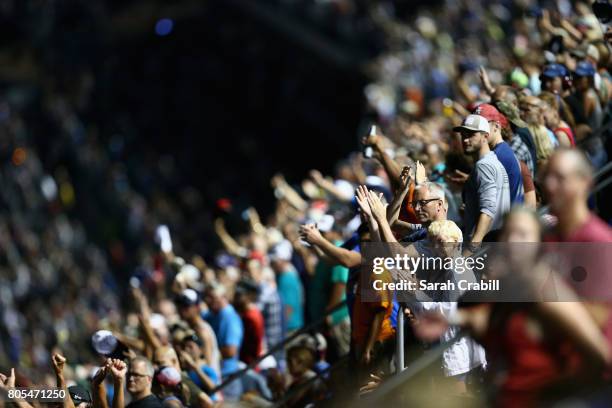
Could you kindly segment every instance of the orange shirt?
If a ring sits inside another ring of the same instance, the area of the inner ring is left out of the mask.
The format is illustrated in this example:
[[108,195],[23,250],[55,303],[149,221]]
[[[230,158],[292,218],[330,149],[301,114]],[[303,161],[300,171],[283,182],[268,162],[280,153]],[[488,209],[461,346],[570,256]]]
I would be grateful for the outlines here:
[[[377,341],[385,341],[394,335],[395,331],[392,326],[390,319],[393,308],[393,294],[389,291],[376,291],[377,297],[376,301],[362,301],[361,296],[361,284],[358,284],[356,292],[355,301],[353,309],[352,324],[353,329],[352,336],[355,345],[358,349],[364,347],[368,339],[370,328],[376,314],[383,310],[385,313],[381,328],[377,337]],[[392,282],[391,274],[386,270],[383,274],[375,275],[375,279],[379,279],[385,282]]]

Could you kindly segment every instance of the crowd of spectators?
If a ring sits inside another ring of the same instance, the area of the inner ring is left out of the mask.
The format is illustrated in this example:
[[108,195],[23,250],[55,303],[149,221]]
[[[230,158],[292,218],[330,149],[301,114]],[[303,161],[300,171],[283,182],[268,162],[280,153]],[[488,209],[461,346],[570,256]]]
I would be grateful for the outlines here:
[[[583,385],[604,387],[612,358],[609,304],[601,302],[535,303],[520,306],[489,303],[463,309],[448,299],[400,303],[391,293],[381,292],[375,301],[364,301],[361,249],[367,242],[402,243],[413,258],[437,251],[437,243],[461,244],[465,255],[477,252],[483,242],[611,242],[612,230],[597,214],[604,206],[590,191],[597,183],[596,172],[608,165],[612,79],[608,71],[612,54],[608,34],[588,3],[516,1],[448,1],[407,21],[394,13],[393,1],[368,8],[369,21],[382,32],[389,49],[367,67],[373,80],[364,90],[370,116],[376,119],[352,154],[338,163],[331,177],[314,169],[299,183],[278,174],[270,181],[277,203],[270,216],[262,219],[254,207],[244,212],[244,233],[233,234],[221,215],[211,223],[222,250],[209,258],[185,250],[178,230],[195,234],[205,219],[197,215],[202,197],[192,188],[175,197],[161,195],[156,188],[177,178],[172,158],[162,158],[152,173],[131,180],[121,157],[121,138],[105,149],[81,113],[92,97],[83,73],[77,97],[46,89],[39,113],[26,110],[32,91],[17,85],[0,105],[0,152],[2,156],[0,204],[0,388],[37,384],[66,386],[71,396],[63,405],[114,406],[212,406],[226,404],[304,406],[347,395],[368,394],[393,374],[397,310],[402,310],[420,347],[454,339],[461,327],[468,333],[445,352],[435,380],[454,394],[483,398],[470,385],[483,382],[496,404],[529,406],[545,398],[561,398],[552,391],[570,383],[563,398]],[[139,261],[134,273],[113,273],[127,256]],[[32,117],[44,123],[54,142],[40,141]],[[218,200],[218,215],[231,209],[230,200]],[[107,249],[90,237],[95,234],[111,239]],[[349,10],[352,2],[335,1],[333,6]],[[519,267],[533,267],[539,261],[526,259]],[[134,187],[150,185],[147,195]]]

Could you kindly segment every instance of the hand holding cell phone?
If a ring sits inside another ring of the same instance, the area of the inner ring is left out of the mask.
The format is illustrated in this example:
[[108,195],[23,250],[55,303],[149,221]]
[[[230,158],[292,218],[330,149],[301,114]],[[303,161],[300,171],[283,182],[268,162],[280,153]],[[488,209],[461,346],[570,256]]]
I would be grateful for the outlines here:
[[376,125],[372,125],[368,136],[364,137],[363,143],[364,145],[363,154],[364,158],[371,159],[374,155],[374,150],[372,146],[376,144],[377,140],[377,129]]

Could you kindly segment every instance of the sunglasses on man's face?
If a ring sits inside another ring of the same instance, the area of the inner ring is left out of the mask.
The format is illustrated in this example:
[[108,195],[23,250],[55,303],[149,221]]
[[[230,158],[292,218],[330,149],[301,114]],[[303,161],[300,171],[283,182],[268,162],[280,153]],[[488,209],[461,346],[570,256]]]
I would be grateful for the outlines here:
[[430,202],[439,200],[438,198],[435,198],[431,199],[414,201],[412,203],[413,208],[422,207],[426,206]]
[[128,372],[126,375],[127,378],[133,377],[135,378],[139,378],[148,377],[148,375],[139,373],[132,372]]

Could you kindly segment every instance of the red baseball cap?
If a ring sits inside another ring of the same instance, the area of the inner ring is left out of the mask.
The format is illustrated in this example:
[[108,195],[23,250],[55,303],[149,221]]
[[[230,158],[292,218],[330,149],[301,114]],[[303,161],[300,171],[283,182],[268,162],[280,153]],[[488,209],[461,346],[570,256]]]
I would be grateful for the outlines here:
[[509,124],[507,118],[503,114],[499,112],[495,106],[486,103],[482,103],[475,108],[472,113],[478,115],[482,116],[489,121],[494,121],[499,122],[502,128],[508,127]]

